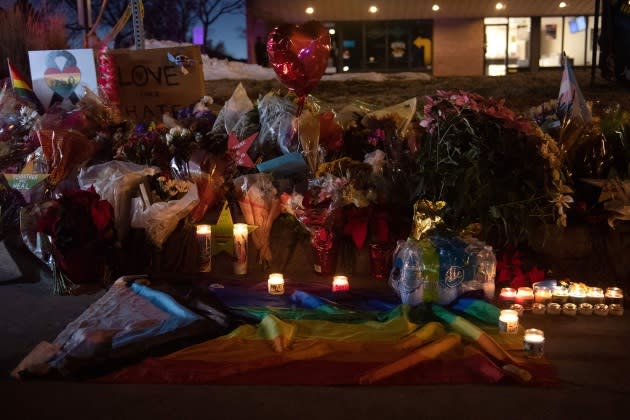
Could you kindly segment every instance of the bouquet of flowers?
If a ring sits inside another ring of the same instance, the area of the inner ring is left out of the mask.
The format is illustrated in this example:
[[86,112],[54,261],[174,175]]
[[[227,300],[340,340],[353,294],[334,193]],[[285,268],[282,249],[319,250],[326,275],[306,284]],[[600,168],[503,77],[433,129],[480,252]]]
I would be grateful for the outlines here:
[[97,284],[101,285],[107,282],[109,273],[109,261],[115,240],[113,209],[109,202],[101,199],[94,189],[84,190],[68,190],[63,192],[61,197],[48,203],[37,223],[36,230],[43,233],[49,238],[51,246],[54,278],[54,293],[59,294],[75,293],[80,285],[91,284]]
[[37,148],[37,142],[32,140],[29,133],[40,117],[37,111],[33,109],[5,86],[0,93],[0,170],[4,172],[19,172],[25,162],[27,156]]
[[533,221],[565,223],[564,211],[572,199],[572,189],[566,185],[567,176],[560,154],[560,149],[554,140],[546,135],[529,120],[519,118],[500,101],[463,91],[439,91],[434,95],[426,98],[421,126],[426,130],[416,160],[415,182],[417,186],[414,196],[432,201],[444,201],[448,204],[443,214],[446,225],[458,231],[473,223],[480,222],[485,235],[497,243],[520,243],[526,241]]
[[244,175],[234,180],[234,185],[237,192],[238,201],[246,223],[250,225],[254,225],[258,227],[252,234],[252,240],[259,253],[259,263],[267,268],[271,265],[272,255],[269,238],[274,221],[280,215],[281,209],[280,202],[276,189],[273,185],[270,175],[263,173],[258,174]]

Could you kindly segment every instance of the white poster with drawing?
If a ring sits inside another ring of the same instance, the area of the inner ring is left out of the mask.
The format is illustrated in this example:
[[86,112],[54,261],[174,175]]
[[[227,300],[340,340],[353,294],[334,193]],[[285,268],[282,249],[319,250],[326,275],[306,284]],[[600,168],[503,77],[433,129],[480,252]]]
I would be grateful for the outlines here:
[[85,91],[84,86],[97,93],[97,81],[94,54],[92,49],[70,49],[68,50],[51,50],[29,51],[30,70],[34,91],[46,110],[56,103],[60,103],[62,107],[69,108],[76,104]]

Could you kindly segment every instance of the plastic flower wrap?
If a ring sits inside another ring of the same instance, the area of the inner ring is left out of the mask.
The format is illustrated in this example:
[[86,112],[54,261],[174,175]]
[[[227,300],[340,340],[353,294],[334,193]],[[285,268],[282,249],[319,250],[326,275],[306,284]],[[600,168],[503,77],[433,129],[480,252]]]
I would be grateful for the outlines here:
[[181,220],[186,218],[199,201],[197,186],[193,182],[181,180],[174,180],[161,174],[154,176],[149,184],[152,186],[139,197],[135,197],[132,201],[131,220],[131,227],[144,229],[149,239],[157,249],[161,249],[163,244],[173,232]]
[[121,161],[112,161],[82,168],[78,176],[79,186],[84,189],[92,186],[98,194],[112,204],[114,211],[114,217],[117,237],[120,241],[125,238],[129,230],[131,221],[131,206],[132,198],[136,195],[139,186],[147,176],[151,176],[157,173],[157,168]]
[[14,232],[19,225],[19,216],[20,208],[26,205],[25,199],[19,191],[10,187],[4,178],[0,176],[0,239],[8,233]]
[[295,137],[295,127],[293,123],[297,108],[295,104],[291,98],[287,96],[282,96],[275,92],[269,92],[259,100],[257,106],[260,118],[260,131],[257,140],[253,145],[252,149],[254,152],[263,150],[264,147],[276,146],[284,154],[288,154],[297,151],[298,147],[297,139]]
[[22,168],[28,155],[36,149],[39,144],[30,137],[29,133],[38,120],[41,118],[37,111],[27,102],[20,98],[11,90],[5,86],[0,93],[0,171],[14,173],[19,172]]
[[[107,282],[109,260],[115,239],[113,209],[109,202],[101,199],[94,189],[84,190],[65,190],[58,199],[48,202],[41,206],[36,223],[35,231],[43,233],[49,239],[52,259],[48,261],[51,265],[55,277],[54,293],[59,294],[74,293],[81,285],[90,283],[100,285]],[[23,224],[22,236],[29,236],[28,223]],[[24,241],[28,244],[33,241]]]
[[281,214],[281,206],[277,191],[272,182],[271,176],[263,173],[240,176],[234,180],[234,186],[237,192],[238,201],[246,223],[250,225],[254,225],[258,227],[251,235],[254,244],[259,253],[259,263],[265,267],[270,267],[272,259],[272,253],[269,239],[274,221]]
[[225,158],[202,150],[198,150],[192,154],[189,164],[190,178],[197,186],[199,197],[199,202],[191,212],[191,218],[196,222],[201,221],[210,207],[224,198],[224,186],[225,182],[224,175],[228,163]]

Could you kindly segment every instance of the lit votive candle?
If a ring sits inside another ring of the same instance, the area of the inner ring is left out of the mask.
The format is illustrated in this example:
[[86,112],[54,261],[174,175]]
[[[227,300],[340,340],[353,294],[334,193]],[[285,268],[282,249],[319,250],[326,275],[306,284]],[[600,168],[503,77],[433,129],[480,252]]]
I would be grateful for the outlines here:
[[614,303],[609,305],[609,315],[614,316],[622,316],[624,312],[624,308],[623,306],[619,304]]
[[578,308],[578,314],[588,316],[592,315],[593,311],[593,305],[585,302],[586,303],[581,303]]
[[349,282],[347,276],[341,275],[335,275],[333,278],[332,287],[332,291],[335,292],[348,291],[350,288]]
[[524,311],[524,307],[521,304],[515,303],[511,305],[509,309],[516,311],[519,317],[522,316],[523,316]]
[[609,312],[609,308],[607,304],[595,304],[593,308],[593,312],[595,315],[602,316],[607,316]]
[[527,357],[532,358],[541,358],[544,353],[544,345],[545,339],[543,331],[538,329],[531,328],[525,330],[524,337],[524,350]]
[[536,315],[544,315],[546,312],[546,306],[544,303],[536,302],[532,305],[532,313]]
[[499,332],[506,334],[516,334],[518,331],[519,319],[517,311],[509,309],[501,310],[499,318]]
[[562,310],[563,315],[574,316],[577,314],[577,305],[573,303],[569,302],[568,302],[563,305]]
[[560,314],[562,310],[562,306],[561,304],[556,302],[553,302],[547,305],[547,314],[552,315],[558,315]]
[[268,293],[272,295],[280,295],[284,294],[284,279],[282,273],[271,273],[268,278]]
[[605,296],[605,300],[607,304],[619,304],[623,306],[623,292],[621,288],[615,287],[608,287],[606,290]]
[[205,224],[196,225],[196,235],[199,248],[199,272],[211,272],[211,260],[212,256],[211,247],[211,225]]
[[586,300],[586,290],[584,287],[578,286],[574,286],[572,285],[569,289],[569,299],[568,297],[569,302],[573,303],[577,305],[578,305],[585,302]]
[[554,286],[552,289],[552,302],[558,303],[562,305],[568,301],[568,290],[563,286]]
[[527,311],[531,310],[532,306],[534,302],[534,294],[532,288],[528,287],[519,287],[516,296],[516,303],[521,304],[526,312]]
[[248,228],[247,224],[241,223],[237,223],[233,225],[234,251],[234,274],[242,275],[247,273],[248,257],[247,253],[248,241]]
[[552,292],[550,288],[546,287],[537,287],[534,291],[534,301],[537,303],[547,304],[552,301],[551,300],[552,296]]
[[510,307],[511,305],[515,303],[516,294],[516,290],[512,288],[502,288],[498,298],[499,306],[506,309]]
[[592,305],[600,303],[605,303],[605,298],[604,293],[602,289],[598,287],[590,287],[587,292],[586,297],[586,301]]

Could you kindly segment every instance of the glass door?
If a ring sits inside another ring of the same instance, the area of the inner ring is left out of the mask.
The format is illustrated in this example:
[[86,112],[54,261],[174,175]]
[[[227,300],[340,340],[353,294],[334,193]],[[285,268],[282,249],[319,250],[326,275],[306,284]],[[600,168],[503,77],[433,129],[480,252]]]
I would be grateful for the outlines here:
[[499,76],[507,74],[507,50],[508,28],[507,22],[504,24],[485,24],[485,74],[491,76]]

